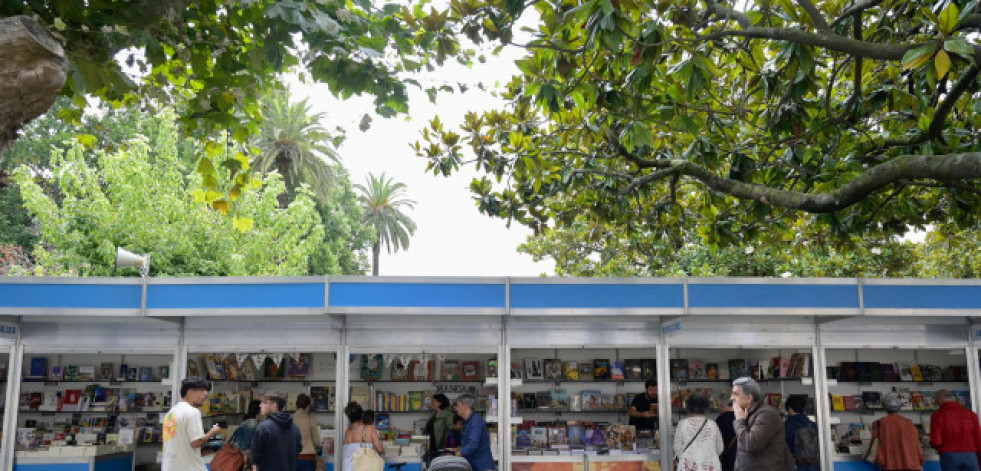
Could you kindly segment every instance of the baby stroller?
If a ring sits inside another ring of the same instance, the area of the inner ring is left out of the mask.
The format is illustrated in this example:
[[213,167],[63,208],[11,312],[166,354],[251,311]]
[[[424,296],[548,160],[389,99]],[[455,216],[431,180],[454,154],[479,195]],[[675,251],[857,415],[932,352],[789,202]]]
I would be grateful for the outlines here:
[[[441,456],[437,456],[430,461],[427,471],[471,471],[471,468],[466,458],[462,457],[458,457],[452,454],[446,454]],[[448,453],[448,451],[443,449],[435,451],[437,454]]]

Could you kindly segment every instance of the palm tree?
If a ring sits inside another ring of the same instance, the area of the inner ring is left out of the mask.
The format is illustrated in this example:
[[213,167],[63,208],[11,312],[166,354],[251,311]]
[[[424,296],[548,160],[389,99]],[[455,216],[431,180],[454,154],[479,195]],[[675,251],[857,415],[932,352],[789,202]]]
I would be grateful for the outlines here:
[[376,238],[372,246],[373,261],[372,266],[372,276],[378,276],[380,251],[381,243],[384,242],[388,252],[397,251],[401,249],[407,249],[409,245],[409,238],[414,232],[416,228],[415,222],[402,212],[403,208],[413,209],[415,201],[404,198],[405,184],[388,179],[384,173],[377,177],[370,173],[366,179],[366,185],[356,184],[355,188],[361,193],[360,198],[364,213],[365,223],[375,229]]
[[278,91],[262,102],[266,112],[256,144],[262,153],[253,161],[253,166],[259,171],[264,173],[275,170],[283,177],[288,193],[281,198],[280,203],[284,207],[295,193],[296,188],[303,183],[308,183],[323,202],[326,198],[334,178],[334,170],[331,163],[340,164],[340,158],[332,146],[339,144],[341,137],[332,135],[320,125],[322,113],[312,114],[306,99],[290,104],[288,93]]

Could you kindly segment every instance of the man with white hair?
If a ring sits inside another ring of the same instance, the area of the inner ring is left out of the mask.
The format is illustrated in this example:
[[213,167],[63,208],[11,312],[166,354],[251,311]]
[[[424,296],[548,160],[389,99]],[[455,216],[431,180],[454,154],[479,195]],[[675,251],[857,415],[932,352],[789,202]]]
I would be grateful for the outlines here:
[[731,396],[735,418],[734,427],[737,438],[737,453],[735,463],[735,471],[796,471],[796,464],[785,441],[783,424],[779,414],[774,408],[765,404],[760,386],[756,381],[748,377],[742,377],[733,381],[733,388]]

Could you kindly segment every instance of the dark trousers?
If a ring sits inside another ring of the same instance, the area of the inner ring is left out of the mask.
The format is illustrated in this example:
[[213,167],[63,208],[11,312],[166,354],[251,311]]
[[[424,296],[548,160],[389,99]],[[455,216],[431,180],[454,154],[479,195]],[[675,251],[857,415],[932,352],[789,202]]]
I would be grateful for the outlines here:
[[298,459],[296,463],[296,471],[315,471],[316,467],[316,462],[302,459]]
[[940,454],[940,463],[942,471],[979,471],[979,466],[977,454],[973,452],[950,452]]

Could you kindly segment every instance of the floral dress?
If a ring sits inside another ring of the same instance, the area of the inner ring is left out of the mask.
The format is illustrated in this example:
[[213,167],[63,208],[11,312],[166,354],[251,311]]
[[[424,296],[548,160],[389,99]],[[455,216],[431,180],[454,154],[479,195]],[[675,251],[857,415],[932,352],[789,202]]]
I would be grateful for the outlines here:
[[724,451],[723,440],[719,428],[715,422],[704,417],[693,417],[682,420],[676,427],[673,447],[675,456],[678,457],[678,471],[721,471],[721,464],[718,455]]

